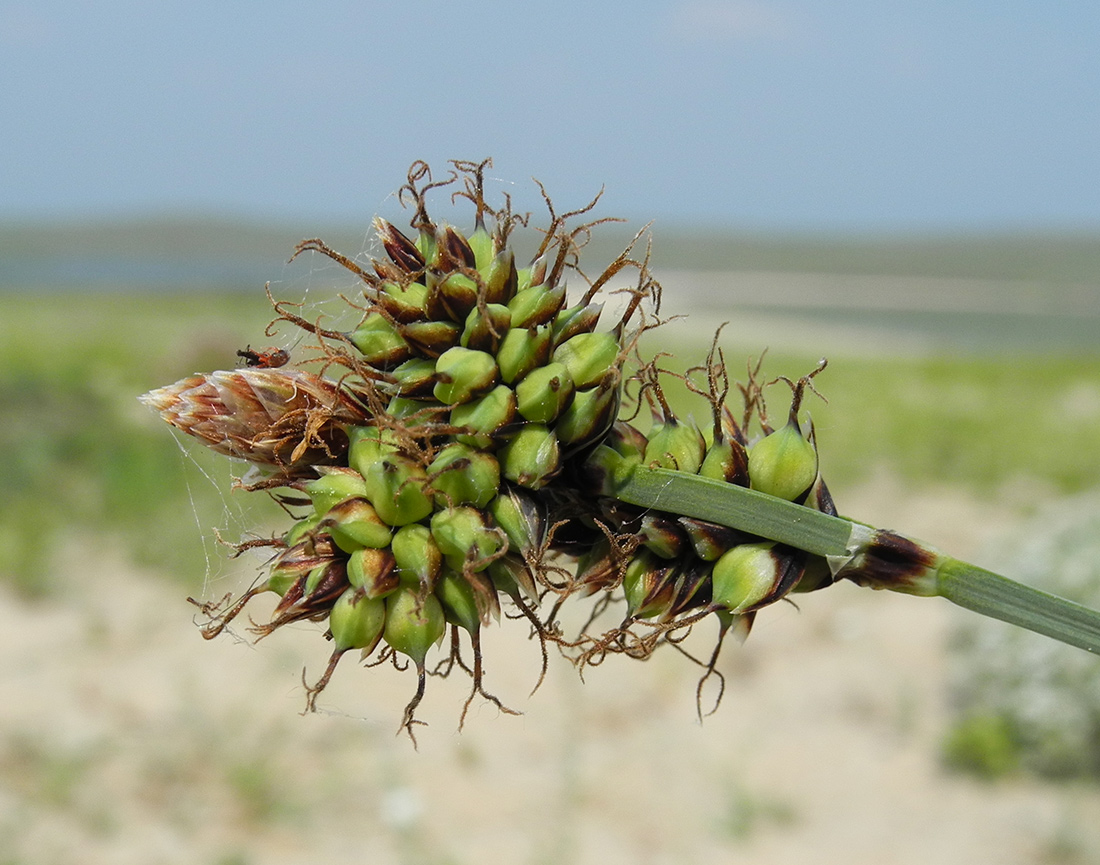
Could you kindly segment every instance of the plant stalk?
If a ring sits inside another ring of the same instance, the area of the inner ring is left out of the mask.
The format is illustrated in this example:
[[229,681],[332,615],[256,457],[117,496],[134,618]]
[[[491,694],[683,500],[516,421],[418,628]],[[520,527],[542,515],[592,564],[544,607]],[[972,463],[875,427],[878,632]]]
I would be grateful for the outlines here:
[[1093,653],[1100,653],[1100,612],[1016,582],[1008,578],[945,555],[919,541],[844,518],[831,516],[754,490],[672,470],[637,465],[616,477],[615,494],[623,502],[710,521],[794,547],[828,559],[835,575],[869,587],[925,596],[940,596],[962,607],[1033,631]]

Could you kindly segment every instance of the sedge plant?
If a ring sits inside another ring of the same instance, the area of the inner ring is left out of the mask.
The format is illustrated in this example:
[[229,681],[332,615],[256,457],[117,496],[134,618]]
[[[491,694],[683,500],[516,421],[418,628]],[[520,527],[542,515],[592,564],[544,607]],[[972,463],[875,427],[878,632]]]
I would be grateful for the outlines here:
[[[593,278],[580,269],[580,250],[600,221],[586,218],[595,204],[560,215],[543,190],[549,219],[532,259],[518,262],[511,235],[530,218],[486,201],[483,182],[485,163],[457,161],[438,179],[424,162],[414,163],[398,198],[413,212],[409,235],[381,218],[373,223],[384,258],[361,264],[314,238],[296,248],[335,260],[359,281],[355,325],[345,330],[274,298],[275,322],[310,335],[306,357],[291,359],[285,349],[245,350],[243,367],[191,376],[140,397],[168,422],[214,450],[250,464],[241,486],[273,496],[294,519],[283,535],[241,543],[238,550],[263,547],[271,553],[267,577],[232,601],[193,601],[207,617],[201,633],[210,639],[228,628],[256,594],[272,592],[279,597],[270,619],[251,628],[261,638],[294,621],[323,621],[333,648],[324,672],[305,688],[310,710],[344,656],[355,649],[365,661],[415,668],[418,683],[400,724],[412,736],[427,676],[465,670],[473,682],[462,715],[478,695],[509,712],[484,686],[480,633],[503,614],[523,621],[545,648],[552,643],[580,667],[618,654],[642,660],[712,616],[720,633],[703,678],[711,674],[725,636],[746,639],[759,611],[794,594],[821,590],[839,581],[948,601],[1091,651],[1100,649],[1100,614],[952,558],[911,538],[840,516],[823,478],[813,425],[802,408],[826,362],[798,380],[762,381],[758,364],[734,388],[717,335],[705,360],[678,376],[640,355],[639,338],[661,325],[661,292],[641,236]],[[438,187],[473,206],[473,230],[466,232],[429,216],[427,194]],[[703,427],[671,411],[664,389],[677,378],[702,400],[710,415]],[[566,633],[559,618],[566,604],[587,609],[580,632]],[[764,394],[772,385],[786,396],[780,416],[770,415]],[[604,304],[614,295],[620,310],[607,321]]]

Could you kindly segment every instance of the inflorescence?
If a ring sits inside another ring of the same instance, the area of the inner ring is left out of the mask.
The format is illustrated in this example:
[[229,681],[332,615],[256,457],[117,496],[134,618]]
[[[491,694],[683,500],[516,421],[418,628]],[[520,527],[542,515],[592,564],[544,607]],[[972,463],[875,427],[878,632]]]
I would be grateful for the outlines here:
[[[796,592],[824,587],[835,578],[822,558],[706,521],[623,503],[615,497],[616,482],[638,466],[660,467],[751,488],[828,513],[837,513],[820,474],[813,428],[799,419],[801,403],[819,369],[789,385],[793,398],[784,424],[774,429],[768,421],[758,363],[748,370],[736,414],[727,401],[732,388],[717,338],[704,362],[679,376],[640,356],[639,337],[660,325],[660,287],[650,273],[648,245],[640,255],[641,235],[594,279],[580,270],[580,252],[599,220],[584,221],[596,203],[559,216],[543,190],[550,219],[530,264],[518,268],[510,237],[530,216],[487,204],[482,183],[486,162],[458,162],[438,181],[424,162],[414,163],[398,198],[413,211],[411,237],[381,218],[373,224],[386,257],[363,266],[314,238],[296,249],[327,256],[355,275],[363,291],[348,302],[360,316],[347,332],[307,319],[297,305],[272,299],[276,315],[268,334],[287,324],[310,335],[312,355],[292,365],[285,350],[240,351],[245,367],[192,376],[142,396],[166,421],[221,453],[253,464],[242,486],[271,494],[296,521],[283,536],[240,543],[236,549],[271,548],[268,576],[239,597],[199,603],[204,637],[220,635],[256,595],[270,591],[280,598],[270,619],[251,628],[260,638],[302,619],[326,622],[332,652],[325,671],[305,688],[310,711],[344,655],[355,649],[368,664],[415,665],[418,686],[400,725],[411,737],[427,676],[462,669],[473,679],[462,717],[477,695],[510,712],[483,684],[480,629],[502,616],[523,620],[542,645],[543,673],[550,643],[582,668],[616,654],[645,659],[660,645],[677,645],[696,623],[714,614],[720,634],[699,687],[711,674],[724,636],[747,637],[757,611]],[[474,228],[469,234],[429,217],[426,195],[443,186],[474,207]],[[708,404],[711,422],[704,429],[674,414],[664,392],[669,379],[678,379]],[[580,631],[566,634],[559,617],[564,603],[583,603],[590,610]],[[600,327],[607,296],[622,293],[621,315]],[[444,656],[430,668],[430,652],[442,643]],[[653,419],[644,432],[635,421],[648,413]],[[462,631],[472,660],[463,658]],[[581,284],[567,292],[567,275]],[[630,284],[611,287],[626,274]]]

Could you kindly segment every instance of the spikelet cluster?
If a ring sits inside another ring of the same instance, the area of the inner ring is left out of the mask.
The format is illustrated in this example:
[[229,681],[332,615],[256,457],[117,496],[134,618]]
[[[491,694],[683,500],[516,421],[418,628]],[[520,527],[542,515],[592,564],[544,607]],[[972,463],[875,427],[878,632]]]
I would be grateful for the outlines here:
[[[579,664],[599,662],[610,652],[645,659],[662,643],[676,642],[679,634],[713,613],[719,624],[719,637],[699,687],[711,676],[723,640],[729,633],[741,642],[748,636],[758,610],[782,600],[793,591],[808,592],[832,584],[837,577],[824,559],[741,531],[693,517],[625,504],[614,497],[618,479],[638,465],[692,474],[756,490],[836,516],[834,502],[819,472],[813,424],[805,432],[798,416],[803,397],[826,362],[796,382],[785,379],[793,394],[785,425],[775,430],[768,421],[757,364],[740,389],[744,408],[740,422],[726,402],[730,382],[716,338],[705,364],[687,371],[686,387],[707,399],[713,420],[708,430],[674,415],[664,396],[657,362],[646,363],[634,377],[641,382],[642,396],[652,409],[652,422],[646,434],[626,420],[618,420],[603,441],[590,451],[584,466],[589,493],[598,498],[604,536],[578,561],[576,579],[585,594],[602,592],[606,603],[621,595],[627,609],[622,623],[608,630],[588,629],[571,644]],[[762,433],[751,442],[745,432],[755,417]],[[702,374],[702,385],[691,377]]]
[[[509,236],[529,218],[486,204],[483,192],[484,163],[455,162],[447,177],[436,181],[425,163],[414,163],[399,198],[413,210],[411,235],[378,218],[374,228],[386,257],[363,266],[316,240],[304,241],[295,253],[313,252],[334,259],[361,282],[356,326],[342,331],[304,318],[293,304],[273,301],[280,322],[303,329],[316,338],[308,369],[285,366],[286,352],[242,352],[249,367],[194,376],[141,397],[168,422],[222,453],[253,463],[249,489],[271,491],[297,519],[284,536],[240,545],[272,548],[268,577],[235,601],[202,604],[205,637],[218,635],[263,591],[280,596],[272,616],[252,629],[262,637],[293,621],[325,621],[333,648],[325,671],[306,688],[311,709],[343,656],[354,649],[373,662],[406,659],[417,669],[417,688],[401,723],[411,736],[432,650],[451,628],[450,654],[436,670],[465,669],[474,680],[469,702],[479,695],[507,711],[484,687],[479,632],[510,604],[544,644],[551,640],[582,665],[613,651],[641,657],[712,612],[718,615],[721,633],[747,634],[756,610],[793,591],[830,583],[828,569],[794,551],[703,521],[629,507],[614,499],[614,477],[635,464],[653,465],[739,484],[832,512],[832,503],[818,473],[812,429],[804,435],[798,409],[810,376],[791,384],[794,395],[787,425],[771,430],[756,379],[741,389],[745,408],[740,424],[724,402],[729,388],[718,349],[686,379],[709,403],[714,420],[706,434],[668,409],[657,365],[635,360],[638,336],[658,323],[660,290],[633,244],[592,280],[578,268],[579,251],[595,222],[574,225],[592,206],[559,217],[546,197],[551,220],[530,263],[519,267]],[[621,622],[601,632],[593,619],[579,635],[565,639],[556,619],[562,600],[575,596],[603,611],[625,598]],[[445,185],[475,208],[472,233],[430,219],[425,195]],[[621,417],[626,383],[638,384],[631,415],[648,404],[655,421],[646,433]],[[623,312],[603,323],[604,299],[612,288],[626,295]],[[765,435],[751,447],[744,431],[756,412]],[[462,661],[460,631],[469,642],[473,663]],[[555,601],[548,616],[539,612],[548,595]],[[612,284],[621,274],[632,276],[627,287]]]

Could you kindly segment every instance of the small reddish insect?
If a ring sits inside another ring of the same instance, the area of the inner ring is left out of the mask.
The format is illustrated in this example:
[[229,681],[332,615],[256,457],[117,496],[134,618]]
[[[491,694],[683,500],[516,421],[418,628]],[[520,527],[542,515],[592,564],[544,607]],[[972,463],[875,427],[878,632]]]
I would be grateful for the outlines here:
[[245,366],[257,368],[276,368],[285,365],[289,360],[289,353],[283,349],[272,347],[258,351],[253,351],[249,345],[243,350],[239,350],[235,353],[244,360]]

